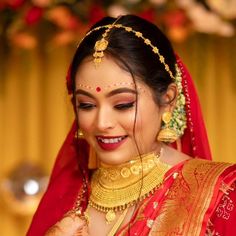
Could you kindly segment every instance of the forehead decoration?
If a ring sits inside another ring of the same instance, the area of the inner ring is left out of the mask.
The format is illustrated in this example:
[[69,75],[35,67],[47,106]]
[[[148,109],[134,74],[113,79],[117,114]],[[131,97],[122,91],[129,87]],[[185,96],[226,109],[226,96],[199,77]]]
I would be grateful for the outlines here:
[[[134,83],[132,82],[118,82],[120,83],[115,83],[104,86],[101,87],[101,86],[94,87],[92,86],[79,83],[77,85],[78,87],[83,88],[94,91],[98,92],[105,91],[112,89],[117,87],[126,86],[133,88],[135,88],[136,87]],[[139,90],[141,92],[145,93],[145,88],[144,90],[141,86],[137,86],[137,90]]]
[[100,92],[101,91],[101,87],[97,86],[99,87],[96,87],[96,92]]

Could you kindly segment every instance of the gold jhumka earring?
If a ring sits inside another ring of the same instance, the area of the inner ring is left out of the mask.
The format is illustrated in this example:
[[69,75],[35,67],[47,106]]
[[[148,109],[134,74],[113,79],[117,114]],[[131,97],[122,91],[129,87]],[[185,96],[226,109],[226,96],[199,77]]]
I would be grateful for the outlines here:
[[[99,162],[97,158],[95,150],[90,146],[89,151],[88,167],[90,169],[95,169],[99,167]],[[84,135],[82,131],[79,129],[77,133],[77,137],[80,139],[84,139]]]
[[78,138],[79,138],[83,139],[84,137],[84,136],[83,132],[79,129],[77,133]]
[[164,127],[162,127],[158,135],[157,140],[163,142],[170,143],[175,142],[178,138],[178,136],[174,129],[170,128],[170,122],[172,117],[172,113],[170,112],[164,112],[162,116],[162,120],[164,124]]

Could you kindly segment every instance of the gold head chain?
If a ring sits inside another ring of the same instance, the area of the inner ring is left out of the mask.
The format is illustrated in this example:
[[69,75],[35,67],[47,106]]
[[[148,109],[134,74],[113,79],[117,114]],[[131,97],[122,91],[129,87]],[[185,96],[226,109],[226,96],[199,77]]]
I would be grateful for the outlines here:
[[106,29],[104,33],[103,32],[102,37],[101,39],[96,41],[94,48],[95,51],[93,55],[94,59],[94,62],[96,67],[101,63],[102,59],[104,56],[104,52],[108,46],[109,43],[107,39],[109,31],[110,32],[112,28],[123,29],[127,32],[132,33],[137,37],[143,40],[146,45],[150,46],[153,52],[158,55],[159,61],[163,64],[165,69],[169,74],[172,79],[176,79],[175,78],[169,67],[170,66],[166,64],[164,56],[162,56],[157,47],[153,45],[151,41],[149,39],[145,38],[141,32],[137,31],[136,31],[132,28],[121,24],[117,24],[117,19],[113,24],[103,25],[104,26],[99,26],[89,31],[81,41],[82,42],[85,37],[89,36],[92,32],[97,31],[104,28]]

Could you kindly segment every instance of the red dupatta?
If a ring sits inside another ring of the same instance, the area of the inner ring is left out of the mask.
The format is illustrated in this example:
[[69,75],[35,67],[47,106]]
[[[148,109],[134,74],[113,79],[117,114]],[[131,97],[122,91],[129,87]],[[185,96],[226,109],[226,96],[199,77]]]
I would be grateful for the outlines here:
[[[31,225],[27,234],[29,236],[42,236],[53,225],[62,218],[65,213],[74,207],[77,196],[82,187],[83,183],[88,181],[88,177],[89,173],[87,165],[88,159],[88,145],[84,140],[77,141],[75,137],[77,126],[75,121],[57,157],[51,176],[48,188],[41,201],[32,221]],[[194,157],[201,157],[209,160],[211,157],[208,141],[200,107],[196,91],[190,76],[186,68],[181,61],[179,57],[177,57],[177,62],[183,76],[182,83],[186,101],[187,123],[187,127],[183,136],[181,139],[182,151],[187,154]],[[68,70],[67,81],[68,91],[70,95],[72,91],[70,73],[70,69]],[[83,210],[86,209],[86,198],[82,205]]]
[[[132,235],[145,236],[150,235],[167,236],[171,235],[192,236],[205,236],[209,220],[214,213],[216,208],[225,192],[228,196],[228,192],[227,192],[234,181],[236,181],[236,165],[226,163],[212,162],[200,159],[190,159],[192,160],[185,161],[175,166],[168,171],[165,176],[165,180],[162,188],[158,189],[153,195],[143,201],[138,207],[129,224],[120,229],[116,236],[125,236]],[[224,229],[220,235],[233,235],[233,227],[228,227]],[[236,202],[231,202],[231,209]],[[219,227],[219,220],[214,226]],[[236,215],[236,208],[232,214]],[[225,187],[228,186],[228,190]],[[212,235],[216,234],[208,234]]]

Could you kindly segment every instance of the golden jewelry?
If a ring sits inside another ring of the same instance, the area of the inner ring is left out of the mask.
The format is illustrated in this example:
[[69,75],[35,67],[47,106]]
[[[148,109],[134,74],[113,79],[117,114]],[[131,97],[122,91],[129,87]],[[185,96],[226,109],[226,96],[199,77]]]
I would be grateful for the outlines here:
[[83,132],[79,129],[77,134],[78,136],[78,138],[82,138],[83,140],[84,136]]
[[121,165],[113,167],[105,166],[104,165],[95,171],[92,177],[91,182],[91,195],[89,201],[89,206],[93,207],[99,211],[106,213],[105,217],[108,224],[115,220],[116,216],[116,212],[124,210],[129,207],[134,205],[148,196],[153,193],[156,189],[160,187],[163,181],[165,173],[171,167],[164,163],[159,160],[158,155],[152,153],[141,157],[140,159],[137,159]]
[[[115,24],[120,18],[119,16],[114,22],[114,23],[109,26],[102,35],[102,39],[101,39],[97,41],[96,42],[94,48],[95,51],[93,55],[94,59],[94,62],[96,69],[98,66],[101,62],[103,55],[104,57],[104,52],[106,49],[108,45],[108,41],[106,39],[110,30],[112,29]],[[88,35],[87,33],[86,37]]]
[[[153,52],[158,55],[159,61],[163,64],[165,69],[168,73],[172,79],[175,79],[171,70],[170,69],[168,64],[166,64],[164,56],[160,53],[158,48],[152,44],[152,43],[149,39],[145,38],[141,32],[137,31],[130,27],[125,26],[121,24],[119,24],[115,23],[119,20],[119,18],[112,24],[110,24],[96,27],[89,31],[85,36],[86,37],[92,33],[93,32],[105,28],[105,33],[102,34],[102,39],[101,39],[97,41],[96,42],[94,47],[95,51],[93,55],[96,68],[101,61],[109,42],[108,43],[107,37],[109,32],[112,28],[123,29],[127,32],[132,33],[137,37],[143,40],[146,45],[150,46]],[[82,42],[84,38],[83,38],[80,43]]]
[[178,136],[174,129],[170,128],[170,122],[172,117],[172,113],[170,112],[164,112],[162,116],[162,121],[164,122],[164,126],[160,131],[158,135],[157,140],[163,142],[171,143],[177,140],[178,138]]
[[[99,164],[99,161],[96,154],[95,150],[90,146],[89,149],[88,165],[89,170],[90,169],[94,169],[98,168]],[[79,129],[75,136],[75,138],[81,139],[85,139],[83,132]]]
[[[107,48],[108,44],[108,41],[104,38],[102,38],[102,39],[96,42],[94,48],[95,50],[94,55],[93,53],[95,67],[97,68],[97,67],[101,62],[103,55],[104,57],[104,53],[103,51]],[[107,29],[106,32],[105,31],[104,35],[107,35],[108,31]]]
[[126,208],[120,216],[110,231],[107,236],[114,236],[124,220],[128,211],[128,208]]
[[[107,236],[114,236],[124,220],[128,211],[128,208],[126,208],[119,217],[115,223],[112,227],[110,231]],[[88,206],[85,212],[84,213],[84,218],[86,219],[87,225],[89,224],[90,220],[90,216],[88,212],[90,206],[88,204]]]

